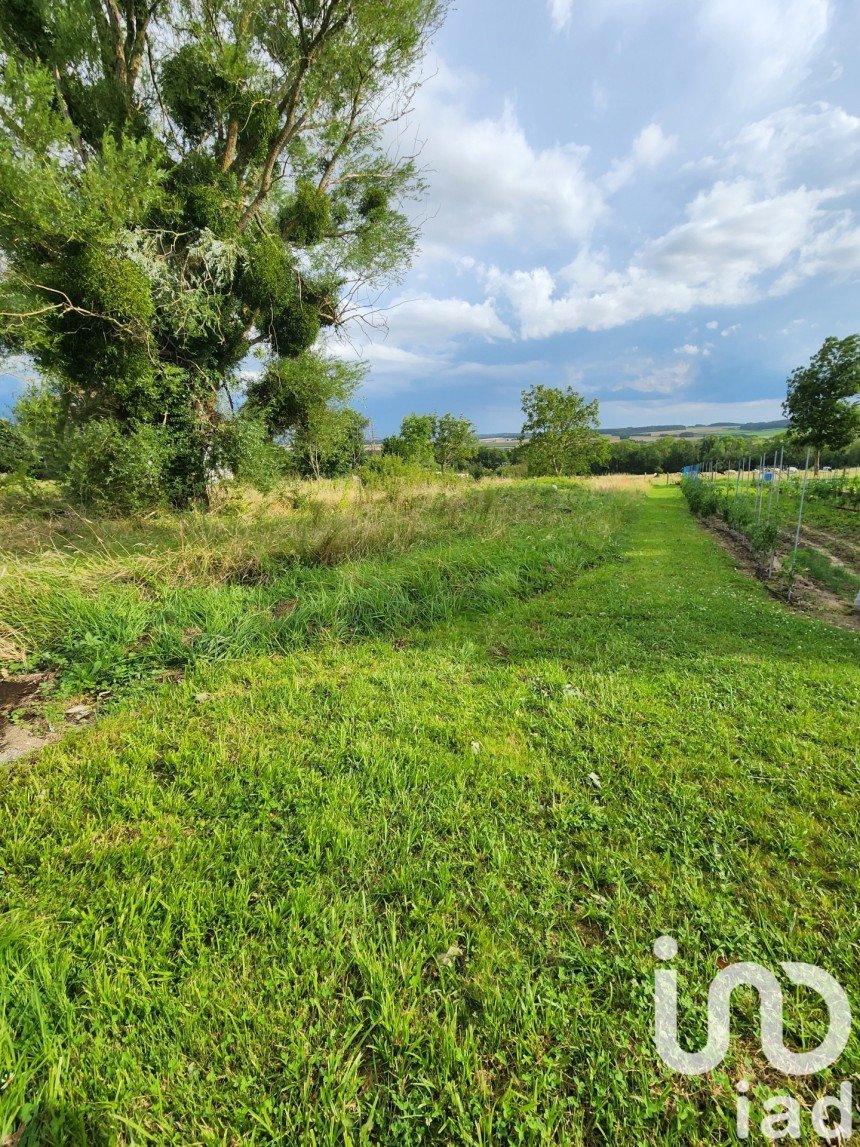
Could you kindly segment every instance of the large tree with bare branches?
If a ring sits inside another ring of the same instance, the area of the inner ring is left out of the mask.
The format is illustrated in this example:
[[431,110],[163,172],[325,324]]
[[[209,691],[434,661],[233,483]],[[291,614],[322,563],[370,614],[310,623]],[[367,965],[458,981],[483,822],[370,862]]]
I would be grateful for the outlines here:
[[[30,354],[52,384],[60,429],[109,418],[132,431],[141,426],[161,428],[167,477],[177,501],[200,491],[225,399],[234,389],[238,366],[255,346],[270,365],[257,397],[302,419],[300,396],[280,392],[302,373],[278,368],[280,361],[313,354],[321,326],[338,325],[406,266],[416,238],[402,202],[418,186],[414,157],[397,153],[395,124],[408,111],[418,64],[447,0],[0,0],[0,344],[8,351]],[[330,377],[333,397],[342,399],[351,379],[315,364],[314,378]]]

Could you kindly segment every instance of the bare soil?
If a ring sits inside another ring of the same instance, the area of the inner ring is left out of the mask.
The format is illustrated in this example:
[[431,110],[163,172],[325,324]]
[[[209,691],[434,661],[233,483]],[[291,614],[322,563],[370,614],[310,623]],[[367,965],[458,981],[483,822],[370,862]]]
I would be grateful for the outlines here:
[[835,593],[820,584],[802,576],[795,576],[791,602],[787,601],[785,585],[778,576],[784,554],[777,553],[772,577],[768,578],[766,569],[762,568],[748,544],[732,532],[721,519],[714,519],[702,525],[713,532],[722,548],[731,555],[740,569],[761,581],[770,594],[789,608],[853,632],[860,632],[860,614]]
[[55,725],[44,716],[45,687],[52,683],[54,675],[50,673],[30,673],[9,677],[0,677],[0,765],[7,764],[35,751],[60,738],[69,727],[84,723],[79,714],[81,709],[90,714],[89,707],[71,707],[64,720]]

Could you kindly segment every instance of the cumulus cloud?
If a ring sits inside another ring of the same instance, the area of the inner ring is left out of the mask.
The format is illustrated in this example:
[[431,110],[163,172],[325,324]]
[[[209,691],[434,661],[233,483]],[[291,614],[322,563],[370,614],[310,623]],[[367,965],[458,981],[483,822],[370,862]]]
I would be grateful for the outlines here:
[[631,152],[625,159],[616,161],[602,181],[607,193],[612,194],[628,183],[638,170],[645,168],[654,168],[660,165],[678,145],[678,136],[666,136],[658,123],[649,123],[638,135],[634,141]]
[[454,246],[467,242],[473,245],[500,238],[522,246],[585,239],[605,210],[602,194],[584,171],[589,149],[569,142],[541,149],[530,144],[512,103],[506,100],[498,117],[471,118],[461,99],[449,99],[445,91],[430,85],[419,95],[419,122],[432,125],[422,157],[427,166],[432,192],[425,232],[431,240]]
[[460,337],[477,337],[487,340],[513,338],[512,330],[498,317],[493,299],[488,299],[481,303],[471,303],[459,298],[435,298],[427,293],[397,298],[391,303],[388,318],[389,331],[396,342],[422,347],[439,345]]
[[725,147],[722,163],[751,175],[771,186],[778,185],[786,179],[832,185],[844,182],[848,185],[857,185],[857,162],[860,157],[860,119],[838,106],[823,101],[808,105],[795,105],[779,109],[745,126]]
[[[697,195],[687,208],[687,219],[658,238],[645,243],[623,271],[610,269],[606,254],[583,253],[556,278],[545,266],[526,271],[505,272],[492,267],[487,274],[488,288],[508,299],[517,315],[523,338],[539,338],[580,329],[605,330],[648,316],[686,313],[698,306],[735,306],[759,299],[770,290],[788,289],[790,276],[803,278],[838,265],[844,273],[860,267],[860,231],[838,212],[827,211],[828,192],[803,187],[772,196],[760,196],[752,180],[721,181]],[[559,294],[558,284],[568,288]]]
[[549,10],[551,19],[554,27],[557,31],[561,31],[569,24],[572,14],[573,4],[573,0],[549,0]]

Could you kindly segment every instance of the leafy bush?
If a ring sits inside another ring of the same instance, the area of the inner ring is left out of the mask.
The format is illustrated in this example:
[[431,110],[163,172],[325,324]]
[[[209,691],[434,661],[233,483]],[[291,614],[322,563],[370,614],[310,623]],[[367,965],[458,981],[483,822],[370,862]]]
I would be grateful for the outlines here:
[[220,424],[213,447],[212,462],[215,469],[226,468],[239,480],[247,483],[264,492],[270,491],[284,475],[287,459],[286,450],[273,442],[262,419],[242,416]]
[[62,403],[59,395],[49,381],[27,387],[14,406],[14,426],[29,444],[33,457],[32,467],[27,471],[32,477],[44,479],[60,479],[64,473],[66,462],[66,455],[62,429]]
[[710,517],[723,513],[726,508],[726,500],[722,492],[712,483],[705,480],[692,478],[685,478],[682,482],[682,489],[693,512],[701,517]]
[[371,489],[392,489],[404,484],[427,482],[433,473],[417,462],[411,462],[396,454],[374,455],[365,461],[358,473],[364,485]]
[[37,454],[32,444],[18,426],[6,420],[0,419],[0,474],[19,474],[30,475],[37,467]]
[[72,499],[99,513],[133,514],[162,504],[164,497],[164,473],[169,455],[167,436],[159,427],[138,426],[130,433],[123,433],[117,423],[109,420],[97,420],[76,431],[69,439],[68,464],[64,483],[67,492]]
[[701,478],[684,478],[681,484],[683,492],[693,512],[703,518],[721,517],[732,530],[743,535],[760,562],[766,555],[770,555],[776,546],[780,532],[776,524],[756,518],[749,503],[744,499],[732,497],[727,487],[720,482],[714,482]]

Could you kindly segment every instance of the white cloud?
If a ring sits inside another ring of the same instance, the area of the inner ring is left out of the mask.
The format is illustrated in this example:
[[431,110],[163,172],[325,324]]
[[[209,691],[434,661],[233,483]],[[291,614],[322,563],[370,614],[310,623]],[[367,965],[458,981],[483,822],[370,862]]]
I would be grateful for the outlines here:
[[706,325],[707,330],[716,331],[719,327],[719,322],[715,320],[709,321]]
[[678,355],[694,356],[700,354],[700,348],[694,344],[684,344],[683,346],[674,348],[674,353]]
[[471,336],[488,340],[513,338],[512,332],[498,316],[492,298],[476,304],[457,298],[435,298],[427,294],[397,297],[390,305],[388,316],[389,330],[397,343],[421,347],[436,346],[461,336]]
[[573,0],[549,0],[549,10],[551,19],[554,27],[557,31],[561,31],[569,24],[572,14],[573,4]]
[[424,232],[432,242],[456,246],[467,242],[473,245],[500,238],[528,247],[542,243],[556,246],[560,241],[585,238],[606,209],[601,191],[587,176],[583,165],[589,149],[570,143],[539,149],[531,145],[511,103],[507,100],[499,117],[471,118],[461,102],[440,97],[432,83],[419,94],[419,118],[428,128],[428,139],[421,159],[426,163],[432,192]]
[[666,136],[659,124],[651,122],[639,133],[634,141],[630,155],[624,159],[616,161],[601,183],[608,193],[612,194],[628,183],[637,171],[643,168],[655,168],[665,160],[678,145],[678,136]]
[[655,166],[660,163],[674,150],[678,142],[678,136],[666,136],[659,124],[651,123],[642,129],[634,142],[633,151],[634,158],[640,165]]
[[740,328],[741,324],[734,324],[729,327],[722,330],[721,333],[721,337],[725,338],[729,337],[736,331]]
[[727,163],[731,166],[754,175],[771,187],[787,178],[812,180],[819,186],[846,182],[848,186],[857,184],[857,161],[860,156],[860,118],[852,115],[843,108],[824,102],[818,102],[811,105],[798,105],[782,108],[761,119],[747,125],[726,146]]
[[694,379],[694,369],[691,363],[672,363],[664,365],[655,365],[650,359],[637,366],[626,367],[624,373],[628,377],[609,388],[615,392],[630,390],[643,393],[673,394],[685,388]]
[[726,87],[730,90],[732,78],[746,101],[780,86],[795,86],[810,60],[821,47],[829,25],[831,6],[829,0],[707,0],[699,5],[698,20],[701,35],[719,52],[725,70],[735,74],[727,77]]
[[764,271],[779,266],[801,245],[814,225],[824,194],[802,188],[767,198],[759,198],[754,183],[741,179],[732,182],[719,182],[707,191],[700,193],[688,207],[688,220],[647,246],[643,253],[643,263],[653,269],[657,276],[700,296],[696,302],[742,302],[753,296],[753,280]]
[[777,296],[795,288],[809,278],[822,274],[829,274],[843,281],[855,278],[860,272],[860,229],[853,214],[847,211],[839,214],[831,227],[811,234],[801,248],[796,263],[773,283],[770,294]]
[[445,370],[446,377],[464,377],[479,378],[497,381],[517,381],[525,377],[532,378],[539,375],[545,375],[552,370],[550,364],[542,360],[533,360],[525,362],[497,363],[488,363],[465,361]]
[[492,267],[486,276],[489,289],[507,297],[517,314],[523,338],[539,338],[580,329],[605,330],[649,316],[687,313],[696,306],[734,306],[755,301],[771,291],[767,276],[783,271],[776,283],[788,290],[786,275],[805,277],[836,266],[846,273],[860,266],[860,229],[850,227],[841,214],[824,209],[828,193],[803,187],[770,197],[760,197],[752,180],[722,181],[698,195],[688,207],[686,220],[657,239],[643,245],[623,272],[610,269],[605,254],[582,253],[557,278],[569,289],[558,295],[556,279],[546,267],[506,273]]
[[425,374],[428,370],[438,368],[440,361],[437,357],[418,354],[380,340],[366,345],[334,339],[325,344],[327,352],[336,358],[348,361],[367,361],[374,373],[399,373],[405,375]]

